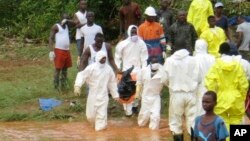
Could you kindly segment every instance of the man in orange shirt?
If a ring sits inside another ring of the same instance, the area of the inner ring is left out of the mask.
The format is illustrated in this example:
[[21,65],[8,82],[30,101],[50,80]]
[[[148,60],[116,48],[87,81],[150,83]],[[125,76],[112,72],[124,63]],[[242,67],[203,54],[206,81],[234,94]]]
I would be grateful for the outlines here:
[[164,34],[163,28],[159,23],[155,22],[155,18],[157,15],[154,8],[150,6],[146,8],[145,12],[146,18],[145,22],[140,25],[138,31],[138,35],[143,39],[147,46],[149,56],[148,61],[149,63],[150,61],[152,56],[157,56],[159,62],[162,64],[164,63],[164,58],[166,58],[166,40]]

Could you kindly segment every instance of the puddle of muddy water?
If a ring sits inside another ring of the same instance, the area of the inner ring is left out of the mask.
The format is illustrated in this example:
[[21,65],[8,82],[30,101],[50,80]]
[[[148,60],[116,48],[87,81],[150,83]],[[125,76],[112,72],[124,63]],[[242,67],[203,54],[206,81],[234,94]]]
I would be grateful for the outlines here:
[[147,128],[139,128],[136,123],[136,121],[124,118],[125,119],[113,120],[109,120],[108,127],[105,131],[95,132],[91,125],[86,122],[60,122],[56,121],[56,122],[52,121],[48,122],[0,122],[0,141],[25,141],[29,140],[36,141],[75,141],[79,140],[84,141],[167,141],[171,141],[171,135],[168,128],[167,124],[167,120],[162,120],[160,129],[156,131],[152,131]]

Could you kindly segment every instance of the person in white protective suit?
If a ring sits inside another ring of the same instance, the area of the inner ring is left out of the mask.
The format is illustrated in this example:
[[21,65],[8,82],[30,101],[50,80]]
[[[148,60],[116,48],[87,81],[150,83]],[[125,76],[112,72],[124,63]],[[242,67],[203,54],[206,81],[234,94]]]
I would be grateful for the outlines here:
[[[242,57],[242,55],[238,55],[240,54],[234,56],[238,59],[236,60],[240,60],[239,61],[243,67],[243,69],[245,72],[247,76],[247,79],[250,80],[250,64],[247,60]],[[226,55],[224,54],[223,54],[222,57]],[[228,42],[227,45],[229,45]]]
[[205,112],[203,108],[202,107],[202,98],[205,92],[207,92],[207,90],[204,84],[204,80],[207,73],[210,68],[214,63],[215,61],[215,57],[212,55],[208,54],[207,49],[208,45],[206,41],[203,39],[197,39],[195,43],[195,51],[194,58],[195,58],[197,62],[199,67],[199,71],[201,76],[201,80],[202,80],[200,85],[199,86],[197,94],[197,116],[199,116],[205,114]]
[[77,74],[76,81],[75,79],[74,92],[75,94],[79,94],[81,89],[81,87],[85,82],[88,84],[89,88],[89,92],[87,100],[86,111],[87,120],[94,125],[96,131],[102,130],[106,128],[107,124],[107,111],[108,103],[109,99],[108,92],[110,92],[113,98],[117,101],[119,100],[119,96],[117,90],[117,85],[115,77],[115,75],[112,69],[106,62],[106,58],[107,54],[103,51],[99,51],[96,55],[96,62],[90,65],[85,69]]
[[[149,128],[153,130],[159,129],[160,117],[161,104],[161,100],[160,95],[161,95],[161,91],[166,81],[167,76],[163,66],[159,63],[157,57],[152,57],[151,59],[151,63],[146,67],[142,69],[138,76],[137,80],[136,93],[136,98],[140,98],[141,96],[141,107],[138,118],[138,124],[141,128],[142,127],[146,126],[149,121]],[[140,95],[141,90],[142,94]]]
[[186,127],[190,135],[191,133],[191,127],[193,126],[196,115],[196,103],[197,97],[196,97],[198,86],[201,83],[199,71],[199,67],[194,57],[190,56],[188,51],[185,49],[185,45],[182,41],[178,41],[177,44],[178,49],[175,53],[168,58],[166,60],[164,67],[167,73],[167,84],[169,88],[170,99],[169,106],[169,123],[170,129],[173,135],[174,141],[183,141],[183,120],[185,117]]
[[[135,67],[131,73],[132,78],[136,78],[137,73],[141,70],[142,67],[146,67],[147,65],[148,54],[147,47],[143,40],[138,37],[137,32],[138,27],[134,25],[130,25],[127,32],[128,36],[128,38],[118,43],[115,50],[115,61],[116,65],[119,69],[120,70],[125,71],[133,66]],[[133,101],[130,103],[124,103],[123,106],[125,111],[125,115],[127,116],[131,116],[133,112],[136,113],[137,111],[138,102],[137,101]]]
[[242,65],[243,69],[246,74],[248,80],[250,80],[250,64],[247,60],[243,59],[241,55],[237,54],[236,56],[236,54],[232,55],[232,53],[230,51],[230,45],[226,42],[225,42],[221,44],[221,48],[220,52],[221,54],[221,58],[224,60],[230,60],[234,59],[238,61]]

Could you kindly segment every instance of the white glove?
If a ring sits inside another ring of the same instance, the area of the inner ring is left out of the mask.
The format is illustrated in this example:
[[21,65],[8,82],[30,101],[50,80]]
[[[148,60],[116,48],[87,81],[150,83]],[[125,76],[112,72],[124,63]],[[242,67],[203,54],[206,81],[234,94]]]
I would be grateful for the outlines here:
[[61,25],[64,25],[67,21],[67,19],[63,19],[61,22]]
[[142,85],[136,85],[136,90],[135,99],[140,99],[141,97],[141,95]]
[[77,62],[77,67],[81,66],[80,65],[80,57],[78,55]]
[[74,92],[75,96],[80,96],[81,92],[81,87],[78,86],[74,86]]
[[167,51],[171,51],[172,50],[170,45],[166,45],[166,49]]
[[167,56],[165,51],[163,51],[162,54],[163,58],[165,59]]
[[49,56],[50,61],[53,61],[55,58],[56,57],[54,51],[50,51]]

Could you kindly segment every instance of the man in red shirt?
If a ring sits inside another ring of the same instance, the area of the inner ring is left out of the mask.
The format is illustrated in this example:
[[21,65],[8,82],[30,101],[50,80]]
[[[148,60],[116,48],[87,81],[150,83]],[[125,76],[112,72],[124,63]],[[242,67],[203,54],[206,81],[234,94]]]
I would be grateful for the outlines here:
[[141,12],[140,8],[138,4],[134,2],[131,2],[131,0],[122,0],[123,4],[119,11],[120,27],[120,35],[122,35],[124,36],[127,30],[130,25],[135,25],[139,26],[141,19]]

